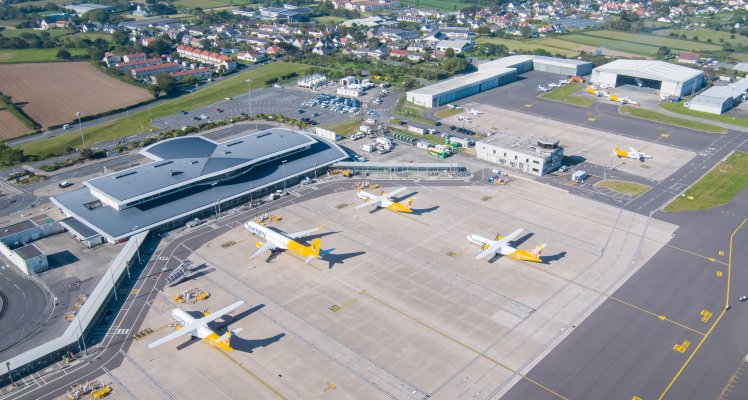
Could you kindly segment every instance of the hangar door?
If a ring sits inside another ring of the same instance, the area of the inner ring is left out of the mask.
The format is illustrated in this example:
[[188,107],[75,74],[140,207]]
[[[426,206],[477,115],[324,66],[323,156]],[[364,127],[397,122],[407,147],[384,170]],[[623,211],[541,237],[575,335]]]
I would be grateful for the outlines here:
[[619,74],[616,81],[616,87],[624,85],[631,85],[658,90],[661,90],[662,81],[634,77],[632,76],[621,75]]

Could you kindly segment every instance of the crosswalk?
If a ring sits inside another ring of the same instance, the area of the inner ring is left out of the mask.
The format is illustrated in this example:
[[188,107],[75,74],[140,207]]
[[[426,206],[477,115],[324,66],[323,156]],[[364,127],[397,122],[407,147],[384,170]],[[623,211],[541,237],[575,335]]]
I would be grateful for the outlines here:
[[131,329],[127,328],[117,328],[112,327],[108,328],[97,328],[93,330],[93,333],[99,335],[127,335],[130,333]]

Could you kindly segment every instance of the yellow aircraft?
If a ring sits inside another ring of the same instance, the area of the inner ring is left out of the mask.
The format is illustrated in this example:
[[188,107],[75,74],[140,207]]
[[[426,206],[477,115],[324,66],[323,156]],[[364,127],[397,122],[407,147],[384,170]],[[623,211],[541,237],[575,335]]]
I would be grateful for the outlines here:
[[215,347],[228,351],[233,351],[230,345],[230,341],[233,334],[240,332],[242,328],[232,331],[227,331],[225,335],[220,336],[207,326],[208,323],[214,321],[231,312],[244,304],[244,301],[239,301],[212,314],[204,313],[204,318],[196,319],[183,310],[178,308],[172,310],[172,316],[178,322],[177,330],[149,344],[148,347],[152,349],[165,343],[182,336],[188,335],[202,339]]
[[375,206],[379,208],[386,208],[392,211],[406,213],[411,213],[412,211],[411,207],[413,198],[410,198],[404,203],[392,201],[391,199],[393,196],[406,190],[406,187],[401,187],[388,193],[382,192],[380,196],[377,196],[363,190],[357,190],[357,196],[365,201],[365,202],[355,207],[357,210],[367,206]]
[[474,258],[480,259],[489,255],[494,256],[499,254],[513,258],[520,261],[542,262],[540,257],[543,250],[548,244],[541,244],[537,246],[532,250],[519,250],[509,245],[516,237],[524,231],[521,228],[504,237],[497,235],[496,240],[492,240],[473,234],[467,235],[467,240],[482,247],[483,251]]
[[623,151],[618,147],[614,147],[614,154],[619,158],[629,158],[636,159],[642,161],[645,159],[650,159],[654,157],[646,153],[637,151],[633,147],[629,147],[629,151]]

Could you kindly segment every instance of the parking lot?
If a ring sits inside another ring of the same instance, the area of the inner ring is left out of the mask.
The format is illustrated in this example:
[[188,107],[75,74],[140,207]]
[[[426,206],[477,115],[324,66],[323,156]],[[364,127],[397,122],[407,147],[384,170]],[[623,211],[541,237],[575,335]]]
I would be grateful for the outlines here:
[[[335,249],[328,259],[307,264],[289,253],[249,260],[258,240],[239,225],[205,244],[189,257],[198,265],[206,264],[199,278],[181,284],[211,292],[208,302],[181,306],[191,311],[212,310],[238,298],[248,303],[229,321],[233,330],[242,326],[245,330],[231,340],[237,350],[231,354],[234,364],[203,343],[184,340],[148,352],[145,341],[133,343],[130,354],[176,397],[198,397],[219,391],[226,397],[238,397],[249,392],[269,398],[274,390],[287,398],[368,398],[381,397],[422,399],[425,395],[452,398],[481,392],[481,399],[504,390],[516,370],[533,363],[561,339],[595,307],[600,291],[618,285],[632,270],[631,258],[620,254],[638,254],[637,266],[653,255],[676,227],[653,219],[645,232],[646,217],[629,212],[615,213],[612,207],[572,196],[531,182],[516,181],[507,186],[453,187],[411,186],[404,196],[415,196],[413,215],[354,209],[359,200],[351,188],[277,210],[283,220],[270,225],[287,233],[323,224],[322,247]],[[525,227],[525,235],[516,243],[520,249],[548,242],[545,264],[524,263],[504,257],[487,262],[473,259],[479,249],[466,243],[465,234],[474,233],[488,236]],[[173,295],[180,287],[167,290],[154,304],[142,326],[156,328],[169,325]],[[572,236],[562,227],[572,225],[578,227]],[[178,372],[169,365],[185,365]],[[247,370],[257,378],[248,380]],[[158,337],[170,331],[162,328]]]
[[[333,124],[348,119],[352,115],[340,113],[327,109],[316,107],[312,108],[303,106],[302,103],[316,98],[318,94],[311,91],[286,87],[278,88],[273,87],[251,90],[251,107],[246,93],[227,100],[223,100],[198,109],[154,120],[153,124],[158,127],[167,129],[201,124],[205,121],[227,119],[233,116],[238,116],[242,114],[277,114],[292,118],[298,119],[309,116],[319,124]],[[320,115],[312,117],[313,112]],[[299,113],[299,110],[304,110],[304,113]]]

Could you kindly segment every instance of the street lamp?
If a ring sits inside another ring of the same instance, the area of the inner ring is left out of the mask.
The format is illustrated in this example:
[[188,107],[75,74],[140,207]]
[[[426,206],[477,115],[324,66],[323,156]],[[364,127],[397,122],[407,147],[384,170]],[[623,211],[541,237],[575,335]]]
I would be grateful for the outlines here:
[[[251,98],[251,86],[252,80],[248,78],[244,81],[247,83],[248,91],[248,108],[250,117],[254,118],[252,107]],[[255,118],[255,129],[257,132],[257,122]]]
[[80,331],[81,339],[81,340],[83,344],[83,352],[86,353],[87,351],[85,342],[84,335],[81,322],[81,315],[80,312],[77,316]]
[[14,384],[10,367],[10,362],[8,361],[6,361],[5,364],[8,371],[11,382],[11,385],[14,386]]
[[85,141],[82,129],[81,118],[81,114],[80,112],[76,112],[75,115],[77,116],[79,123],[79,128],[81,136],[82,142],[82,149],[85,149]]
[[287,161],[288,160],[284,160],[282,161],[283,177],[283,187],[284,193],[286,190],[286,180],[285,165]]

